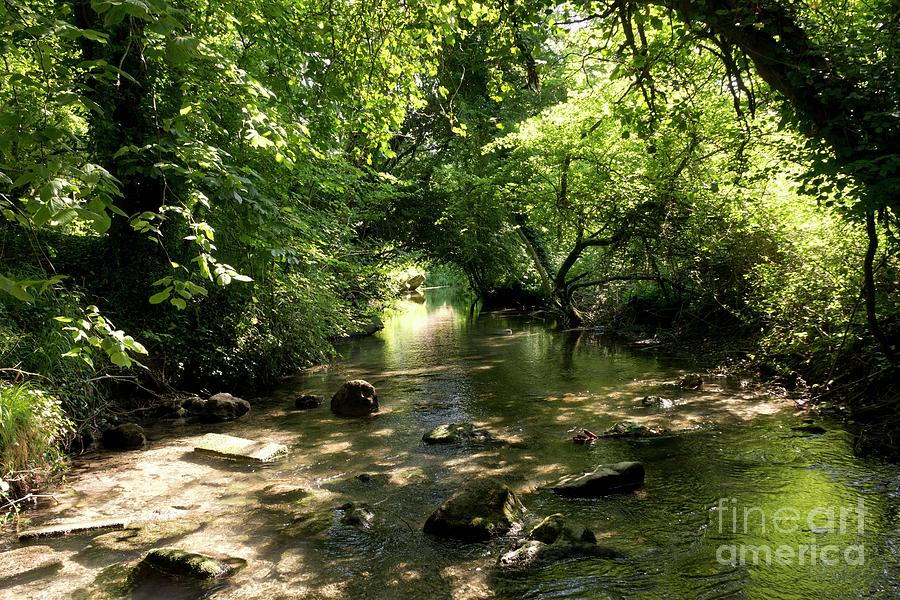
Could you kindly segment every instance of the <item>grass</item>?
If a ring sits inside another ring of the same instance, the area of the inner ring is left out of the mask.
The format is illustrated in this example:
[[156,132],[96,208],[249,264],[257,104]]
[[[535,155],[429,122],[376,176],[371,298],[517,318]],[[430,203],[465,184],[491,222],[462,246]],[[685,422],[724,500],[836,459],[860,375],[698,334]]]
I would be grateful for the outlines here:
[[60,447],[66,440],[71,430],[71,425],[64,415],[59,400],[49,393],[26,384],[11,384],[0,383],[0,482],[0,494],[13,498],[24,496],[41,480],[59,470],[63,463],[64,454]]

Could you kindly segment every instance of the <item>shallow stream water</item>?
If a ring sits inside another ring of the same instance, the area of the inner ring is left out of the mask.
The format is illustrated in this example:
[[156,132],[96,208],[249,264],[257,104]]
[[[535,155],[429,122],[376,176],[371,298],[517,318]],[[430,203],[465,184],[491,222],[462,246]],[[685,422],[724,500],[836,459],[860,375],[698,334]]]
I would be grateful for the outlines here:
[[[766,395],[738,381],[710,378],[700,392],[680,391],[674,383],[691,367],[618,346],[588,332],[558,332],[539,320],[504,312],[480,314],[451,290],[433,290],[423,303],[403,302],[378,335],[343,343],[340,362],[292,377],[270,397],[254,399],[252,414],[238,421],[215,426],[159,422],[149,429],[150,444],[144,451],[88,456],[79,460],[50,505],[26,515],[34,525],[86,518],[172,519],[162,537],[109,544],[97,532],[33,542],[55,558],[45,566],[0,577],[0,598],[103,598],[123,595],[112,583],[151,546],[169,546],[242,559],[247,565],[225,582],[204,589],[152,578],[129,590],[127,598],[486,598],[900,598],[900,468],[854,457],[851,437],[836,424],[822,423],[828,432],[818,436],[793,430],[804,418],[788,398]],[[516,534],[487,543],[465,544],[430,538],[421,529],[429,513],[467,479],[483,475],[497,476],[515,489],[534,519],[558,512],[595,530],[600,542],[625,556],[618,559],[584,558],[514,570],[496,568],[497,558]],[[646,465],[646,485],[636,493],[589,500],[561,499],[545,488],[561,476],[624,460],[640,460]],[[195,456],[193,443],[207,430],[289,445],[289,457],[263,467]],[[382,411],[369,419],[340,419],[326,408],[294,411],[292,399],[304,392],[329,397],[343,381],[366,378],[378,391]],[[436,425],[466,421],[522,443],[504,447],[425,446],[420,437]],[[572,443],[572,429],[584,427],[597,432],[625,419],[665,427],[672,433],[649,439],[603,439],[587,447]],[[368,503],[376,515],[370,530],[342,524],[340,506],[347,502]],[[302,485],[309,493],[294,503],[270,503],[262,490],[276,482]],[[653,395],[673,400],[671,407],[646,407],[639,399]],[[19,552],[23,546],[8,534],[0,542],[0,551]]]

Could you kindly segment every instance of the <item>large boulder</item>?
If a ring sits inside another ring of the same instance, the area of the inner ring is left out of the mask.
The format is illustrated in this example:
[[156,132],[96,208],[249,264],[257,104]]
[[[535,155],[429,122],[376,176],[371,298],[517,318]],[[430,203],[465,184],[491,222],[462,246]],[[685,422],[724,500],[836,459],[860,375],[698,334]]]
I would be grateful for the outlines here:
[[339,416],[358,417],[369,415],[379,410],[378,398],[375,388],[369,383],[363,380],[352,380],[343,384],[331,398],[331,410]]
[[138,449],[144,446],[147,442],[143,428],[136,424],[132,423],[125,423],[109,429],[103,432],[102,441],[104,447],[111,450],[129,450]]
[[165,574],[188,577],[203,580],[217,579],[230,574],[233,570],[233,566],[224,561],[202,554],[188,552],[175,548],[159,548],[150,551],[142,560],[139,566],[150,567]]
[[513,524],[523,518],[525,509],[514,493],[505,485],[493,479],[478,479],[469,483],[445,500],[428,518],[424,526],[424,532],[435,536],[470,541],[486,540],[504,533],[510,529]]
[[495,441],[491,434],[487,430],[475,428],[471,423],[452,423],[441,425],[424,434],[422,438],[423,442],[430,445],[441,444],[463,443],[465,442],[487,444]]
[[643,484],[645,476],[645,470],[643,464],[636,462],[621,462],[613,464],[600,465],[594,471],[579,475],[568,476],[560,480],[552,489],[560,495],[568,497],[580,497],[585,498],[602,496],[615,493],[627,493],[640,488]]
[[567,522],[566,518],[561,514],[555,514],[548,517],[531,530],[527,538],[518,540],[512,548],[501,555],[498,561],[499,565],[505,567],[522,567],[538,563],[544,563],[579,557],[601,557],[612,558],[620,555],[616,551],[599,546],[594,532],[584,527]]
[[250,403],[242,399],[227,393],[219,393],[210,397],[203,405],[199,415],[202,420],[208,423],[229,421],[239,418],[249,412],[251,408]]

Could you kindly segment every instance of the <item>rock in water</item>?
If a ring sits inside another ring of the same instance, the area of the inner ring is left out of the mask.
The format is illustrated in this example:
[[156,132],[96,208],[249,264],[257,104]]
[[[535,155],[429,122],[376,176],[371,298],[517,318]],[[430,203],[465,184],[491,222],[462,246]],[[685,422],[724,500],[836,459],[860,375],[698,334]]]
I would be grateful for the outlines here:
[[510,550],[501,555],[498,562],[502,567],[522,567],[541,562],[550,562],[578,557],[604,557],[609,558],[618,557],[619,553],[611,549],[598,546],[596,536],[590,529],[569,523],[563,514],[555,514],[546,518],[532,530],[527,538],[519,540]]
[[658,396],[645,396],[640,401],[643,406],[665,409],[669,409],[675,407],[675,402],[671,399],[665,398]]
[[341,523],[357,527],[363,529],[368,529],[372,526],[375,516],[374,512],[369,505],[364,503],[360,504],[346,503],[338,509],[344,512],[341,518]]
[[151,567],[168,575],[185,576],[202,580],[216,579],[230,574],[233,568],[230,564],[207,555],[187,552],[176,548],[161,548],[152,550],[143,558],[140,565]]
[[608,438],[627,438],[650,437],[656,437],[669,432],[665,428],[658,426],[654,426],[648,427],[632,421],[623,421],[616,424],[604,431],[599,437]]
[[687,374],[680,380],[678,385],[683,389],[690,390],[699,390],[703,387],[703,382],[702,377],[698,374]]
[[613,464],[600,465],[594,471],[580,475],[567,476],[560,481],[551,489],[562,496],[587,498],[595,497],[616,493],[625,493],[633,491],[639,488],[643,485],[645,474],[644,466],[638,462],[622,462]]
[[379,410],[378,398],[375,388],[369,383],[363,380],[352,380],[343,384],[331,398],[331,411],[340,416],[359,417],[369,415]]
[[143,429],[139,425],[132,423],[127,423],[112,428],[105,431],[102,436],[103,447],[112,450],[131,450],[141,448],[147,442]]
[[247,401],[227,393],[219,393],[212,396],[203,404],[202,411],[200,415],[201,419],[206,422],[221,422],[233,420],[239,418],[250,411],[251,407]]
[[436,536],[471,541],[486,540],[506,532],[512,525],[523,517],[525,509],[513,492],[505,485],[493,479],[479,479],[469,483],[445,500],[428,518],[424,526],[425,532]]
[[415,274],[402,283],[400,287],[400,292],[407,292],[417,290],[425,281],[426,277],[421,274]]
[[422,440],[427,444],[444,444],[470,442],[481,443],[489,443],[495,440],[488,431],[476,428],[470,423],[454,423],[441,425],[424,434]]
[[320,407],[323,403],[323,399],[318,396],[306,394],[295,399],[294,405],[296,409],[301,410],[313,409]]

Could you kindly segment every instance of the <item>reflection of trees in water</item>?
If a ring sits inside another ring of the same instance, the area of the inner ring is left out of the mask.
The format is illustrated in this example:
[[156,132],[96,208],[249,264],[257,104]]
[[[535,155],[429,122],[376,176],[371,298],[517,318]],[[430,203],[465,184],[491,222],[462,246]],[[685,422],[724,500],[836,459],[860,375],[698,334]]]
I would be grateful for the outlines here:
[[561,367],[561,373],[569,377],[573,376],[575,372],[574,354],[584,332],[581,330],[564,331],[561,336],[562,340]]

